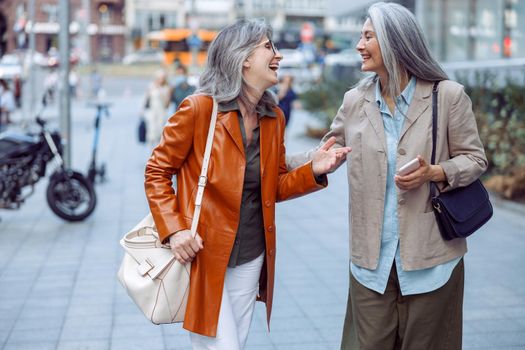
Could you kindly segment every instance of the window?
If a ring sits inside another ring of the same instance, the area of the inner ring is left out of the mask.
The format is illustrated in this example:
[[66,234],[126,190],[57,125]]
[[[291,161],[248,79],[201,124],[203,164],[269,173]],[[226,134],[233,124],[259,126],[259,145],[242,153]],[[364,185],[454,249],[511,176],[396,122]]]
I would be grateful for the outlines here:
[[474,24],[470,32],[474,45],[474,55],[473,59],[479,60],[488,59],[494,59],[503,57],[502,39],[503,35],[503,26],[502,16],[503,4],[502,0],[478,0],[475,4],[473,15]]
[[445,55],[444,59],[447,61],[463,61],[468,59],[469,37],[469,32],[470,28],[469,17],[470,11],[468,2],[464,1],[448,1],[446,4],[444,16],[445,28],[448,28],[448,32],[446,32]]
[[111,23],[112,11],[112,6],[113,5],[101,3],[98,8],[100,23],[103,24],[109,24]]
[[510,32],[510,43],[511,57],[525,57],[525,1],[521,0],[514,0],[510,1],[510,5],[508,9],[508,16],[506,21],[506,25]]

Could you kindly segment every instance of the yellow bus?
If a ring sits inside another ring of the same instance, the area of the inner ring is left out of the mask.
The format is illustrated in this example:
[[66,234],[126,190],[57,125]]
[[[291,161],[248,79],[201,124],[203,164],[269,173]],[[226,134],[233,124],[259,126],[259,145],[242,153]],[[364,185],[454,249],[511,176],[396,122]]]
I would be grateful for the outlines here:
[[177,58],[183,65],[188,66],[192,64],[192,52],[191,48],[193,44],[198,47],[197,59],[197,63],[200,67],[205,64],[208,46],[215,37],[218,32],[207,30],[198,30],[195,36],[191,29],[185,28],[169,28],[158,31],[154,31],[147,34],[148,45],[153,48],[161,48],[164,52],[164,60],[167,65],[172,64]]

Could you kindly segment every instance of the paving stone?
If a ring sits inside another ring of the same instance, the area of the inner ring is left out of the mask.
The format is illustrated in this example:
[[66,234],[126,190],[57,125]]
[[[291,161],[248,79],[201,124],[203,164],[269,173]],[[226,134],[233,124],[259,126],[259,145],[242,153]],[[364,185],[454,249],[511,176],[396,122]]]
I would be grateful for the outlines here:
[[19,342],[17,343],[7,343],[3,349],[4,350],[56,350],[56,343],[52,342]]
[[99,340],[93,339],[95,340],[73,340],[61,341],[58,345],[57,350],[109,350],[110,348],[108,340]]

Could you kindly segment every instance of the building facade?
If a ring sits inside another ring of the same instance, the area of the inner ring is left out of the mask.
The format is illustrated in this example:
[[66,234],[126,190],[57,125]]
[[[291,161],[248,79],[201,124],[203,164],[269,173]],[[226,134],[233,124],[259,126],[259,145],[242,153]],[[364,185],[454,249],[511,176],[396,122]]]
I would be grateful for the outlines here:
[[[340,48],[354,48],[357,43],[364,22],[367,14],[367,10],[370,5],[378,1],[374,0],[361,0],[359,1],[355,1],[353,5],[344,12],[337,15],[332,15],[327,18],[326,27],[327,32],[329,32],[333,41],[338,41]],[[394,1],[404,6],[413,12],[415,11],[415,0],[397,0],[399,1]]]
[[[71,49],[85,60],[106,61],[120,60],[124,53],[125,38],[127,30],[125,26],[123,12],[125,0],[70,0],[70,21],[69,29],[71,36]],[[57,0],[35,0],[35,19],[33,24],[29,19],[28,6],[28,0],[12,0],[0,2],[0,23],[3,15],[7,20],[2,42],[3,52],[8,52],[18,49],[27,49],[29,42],[29,34],[32,30],[35,34],[35,49],[41,53],[48,53],[58,47],[58,34],[60,29],[59,20],[59,5]]]
[[426,34],[432,49],[437,58],[443,62],[476,61],[493,60],[515,58],[525,58],[525,1],[521,0],[417,0],[416,14]]
[[[525,0],[406,0],[396,2],[400,3],[414,12],[425,34],[431,48],[436,58],[443,63],[454,62],[478,62],[492,60],[506,60],[514,58],[525,58]],[[374,1],[363,1],[355,8],[343,15],[331,17],[327,24],[327,30],[334,34],[339,34],[351,39],[351,43],[355,46],[366,14],[366,10]]]
[[189,28],[193,30],[202,29],[217,30],[232,22],[235,18],[233,6],[234,0],[127,0],[125,12],[126,22],[129,29],[129,41],[128,52],[133,51],[138,49],[147,45],[145,38],[146,38],[148,33],[167,28]]
[[312,41],[325,35],[326,29],[327,0],[235,0],[235,13],[237,18],[265,18],[272,26],[274,33],[274,39],[281,48],[286,47],[290,47],[294,48],[303,43]]

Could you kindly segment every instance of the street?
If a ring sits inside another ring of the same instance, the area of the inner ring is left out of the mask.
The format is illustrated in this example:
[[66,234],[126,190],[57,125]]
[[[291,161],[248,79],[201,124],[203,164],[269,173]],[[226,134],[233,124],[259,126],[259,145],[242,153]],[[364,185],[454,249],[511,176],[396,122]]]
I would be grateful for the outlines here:
[[[149,146],[137,143],[137,127],[147,81],[128,78],[105,78],[103,83],[112,104],[110,117],[102,120],[98,160],[106,164],[108,181],[97,185],[98,204],[93,215],[81,223],[68,223],[55,216],[48,207],[45,198],[46,180],[39,182],[34,193],[18,211],[0,211],[0,349],[58,349],[63,350],[86,349],[163,349],[184,350],[191,349],[187,332],[179,325],[154,326],[145,319],[117,281],[116,275],[123,252],[117,241],[148,212],[143,186],[144,166],[150,152]],[[329,177],[328,189],[277,206],[276,221],[278,234],[276,284],[270,333],[266,326],[265,308],[258,302],[247,345],[248,350],[263,349],[302,350],[339,349],[347,298],[349,266],[348,231],[348,195],[346,169],[342,167]],[[469,240],[469,251],[465,258],[464,349],[525,350],[525,207],[496,202],[494,217]],[[73,168],[85,173],[90,162],[95,109],[81,99],[72,102],[72,150]],[[294,153],[314,147],[318,141],[303,136],[305,125],[316,123],[305,111],[294,111],[287,135],[287,152]],[[57,106],[46,108],[45,115],[57,123]]]

